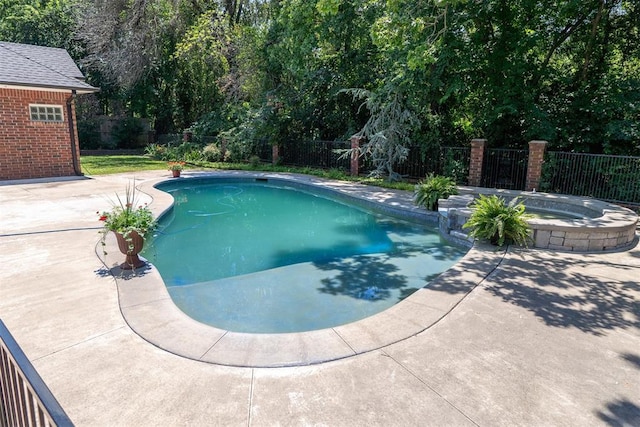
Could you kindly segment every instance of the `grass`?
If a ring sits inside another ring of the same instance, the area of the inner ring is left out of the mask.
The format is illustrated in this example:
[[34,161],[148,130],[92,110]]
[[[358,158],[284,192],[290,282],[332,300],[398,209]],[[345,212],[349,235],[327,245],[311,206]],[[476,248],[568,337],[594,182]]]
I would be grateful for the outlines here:
[[[341,170],[332,169],[328,170],[305,167],[286,166],[263,163],[255,165],[248,163],[219,163],[202,162],[195,164],[185,164],[185,169],[193,168],[221,170],[239,170],[306,174],[323,178],[338,180],[358,182],[364,184],[409,191],[413,191],[415,184],[404,182],[389,182],[383,179],[366,177],[353,177]],[[152,159],[143,155],[105,155],[103,156],[81,156],[81,164],[83,173],[90,175],[101,175],[148,170],[167,170],[167,162]]]
[[82,172],[88,175],[102,175],[127,172],[146,170],[160,170],[167,169],[167,162],[155,160],[139,155],[107,155],[105,156],[81,156],[81,164]]

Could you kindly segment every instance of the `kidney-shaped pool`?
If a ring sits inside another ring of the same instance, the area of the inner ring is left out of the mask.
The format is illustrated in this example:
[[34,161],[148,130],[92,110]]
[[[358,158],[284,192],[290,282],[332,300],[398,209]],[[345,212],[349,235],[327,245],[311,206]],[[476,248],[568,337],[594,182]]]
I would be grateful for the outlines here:
[[468,249],[452,245],[441,238],[436,227],[404,220],[360,207],[324,194],[314,194],[304,187],[270,180],[207,178],[171,181],[159,184],[157,188],[171,194],[174,199],[174,207],[160,218],[158,231],[145,248],[144,255],[157,267],[174,302],[181,310],[194,319],[218,328],[236,332],[261,333],[300,332],[333,327],[356,321],[385,310],[408,296],[454,264]]

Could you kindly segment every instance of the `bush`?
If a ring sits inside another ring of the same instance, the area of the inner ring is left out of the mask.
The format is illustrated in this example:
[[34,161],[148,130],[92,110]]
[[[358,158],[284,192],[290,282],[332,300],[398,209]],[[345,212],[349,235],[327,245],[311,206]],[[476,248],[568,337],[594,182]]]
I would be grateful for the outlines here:
[[261,160],[259,156],[255,155],[254,155],[249,158],[249,164],[253,167],[257,167],[261,164]]
[[77,127],[80,149],[90,149],[111,148],[115,148],[115,144],[104,143],[101,139],[101,135],[99,129],[100,125],[96,119],[85,119],[83,120],[78,120]]
[[489,241],[493,244],[499,246],[512,243],[526,246],[530,237],[529,233],[530,229],[527,219],[532,217],[528,214],[525,214],[525,206],[516,199],[514,199],[507,205],[504,199],[494,195],[490,196],[481,196],[471,205],[473,212],[470,218],[463,226],[463,228],[472,228],[469,235],[475,238]]
[[119,120],[114,126],[112,130],[112,137],[115,143],[118,148],[136,148],[140,146],[140,138],[144,131],[144,127],[140,119],[133,117],[126,117],[126,118]]
[[431,174],[427,176],[426,180],[417,184],[414,190],[414,202],[416,205],[423,206],[428,210],[435,211],[438,209],[438,200],[447,198],[458,193],[454,180],[448,177],[440,176]]
[[203,150],[203,157],[205,161],[212,162],[221,162],[225,160],[225,152],[222,151],[220,147],[214,143],[205,146]]
[[166,160],[166,147],[162,145],[153,143],[145,146],[145,155],[153,159],[158,160]]

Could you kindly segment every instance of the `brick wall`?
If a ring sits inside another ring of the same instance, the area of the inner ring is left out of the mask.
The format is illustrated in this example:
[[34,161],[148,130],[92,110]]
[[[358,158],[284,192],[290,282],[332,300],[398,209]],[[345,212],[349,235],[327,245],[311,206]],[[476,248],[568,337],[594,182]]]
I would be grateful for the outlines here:
[[[52,92],[32,90],[8,89],[0,89],[0,180],[69,176],[76,175],[73,163],[67,111],[67,99],[71,96],[70,92]],[[29,104],[41,104],[62,106],[64,121],[59,123],[39,122],[30,120]],[[78,139],[76,130],[75,139],[76,158],[79,159]],[[71,118],[75,124],[75,108]]]

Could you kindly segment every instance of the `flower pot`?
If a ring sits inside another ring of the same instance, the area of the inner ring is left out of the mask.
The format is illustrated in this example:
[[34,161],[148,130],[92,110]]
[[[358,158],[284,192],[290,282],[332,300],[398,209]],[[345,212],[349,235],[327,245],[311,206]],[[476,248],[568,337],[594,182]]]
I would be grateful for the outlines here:
[[126,261],[120,265],[120,268],[124,270],[130,270],[140,268],[146,263],[140,259],[138,255],[143,248],[144,240],[137,232],[133,231],[129,233],[127,240],[121,233],[114,232],[116,236],[119,249],[122,253],[126,255]]
[[181,171],[179,170],[172,170],[172,174],[174,178],[180,177],[181,173]]

